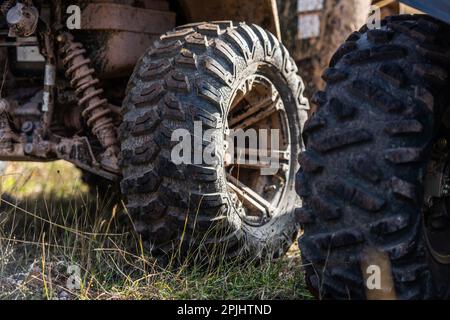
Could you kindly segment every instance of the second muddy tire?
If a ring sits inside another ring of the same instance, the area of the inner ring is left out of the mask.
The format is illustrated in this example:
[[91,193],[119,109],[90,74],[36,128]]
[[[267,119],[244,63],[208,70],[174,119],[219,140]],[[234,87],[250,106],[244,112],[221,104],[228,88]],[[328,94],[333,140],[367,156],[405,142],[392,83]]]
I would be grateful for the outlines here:
[[306,280],[313,292],[320,298],[359,299],[369,298],[373,294],[367,285],[368,273],[367,265],[385,265],[380,276],[392,278],[394,292],[381,294],[381,298],[419,299],[449,296],[449,266],[437,263],[427,249],[424,239],[424,219],[422,211],[424,196],[424,181],[428,163],[444,111],[449,105],[450,84],[447,70],[450,65],[448,33],[450,28],[445,24],[426,16],[404,16],[392,17],[383,21],[381,29],[369,30],[365,27],[351,35],[334,56],[323,76],[327,83],[327,89],[314,97],[319,109],[305,126],[304,135],[308,149],[300,157],[301,168],[297,177],[298,189],[304,200],[304,207],[298,211],[298,217],[304,227],[304,233],[299,242],[306,273]]
[[[256,25],[248,25],[244,23],[220,22],[185,25],[165,34],[140,59],[130,80],[123,109],[124,120],[120,133],[122,147],[121,164],[123,170],[122,191],[126,196],[128,209],[136,229],[149,249],[155,254],[186,256],[190,255],[207,259],[242,256],[251,257],[278,257],[287,250],[296,236],[299,227],[295,220],[294,207],[299,201],[294,185],[297,155],[302,148],[300,133],[307,116],[308,101],[303,97],[303,84],[297,73],[297,67],[287,51],[274,36]],[[245,79],[255,73],[270,80],[279,92],[285,107],[289,125],[287,129],[292,138],[291,155],[291,171],[283,199],[268,223],[257,227],[244,222],[228,189],[223,160],[213,164],[203,162],[198,164],[175,164],[171,158],[171,151],[176,143],[171,141],[171,134],[178,129],[183,130],[193,137],[196,122],[202,125],[202,134],[207,130],[212,133],[210,142],[203,140],[203,148],[211,143],[218,158],[223,159],[225,127],[233,93],[246,84]]]

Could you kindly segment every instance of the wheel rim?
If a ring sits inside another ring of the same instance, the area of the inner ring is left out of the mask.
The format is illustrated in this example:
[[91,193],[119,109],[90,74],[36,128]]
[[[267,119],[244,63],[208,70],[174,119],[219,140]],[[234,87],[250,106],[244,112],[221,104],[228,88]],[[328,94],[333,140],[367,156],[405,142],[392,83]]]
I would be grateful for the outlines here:
[[450,164],[448,150],[448,144],[446,139],[442,138],[436,142],[433,148],[431,159],[428,165],[425,183],[424,216],[424,228],[426,244],[430,253],[436,261],[442,264],[450,264]]
[[[261,226],[269,222],[276,213],[276,209],[284,197],[289,181],[291,161],[290,136],[288,119],[286,113],[284,103],[277,89],[268,78],[262,75],[253,75],[245,80],[233,96],[232,103],[226,117],[227,121],[225,125],[225,152],[224,161],[228,192],[235,208],[244,222],[253,226]],[[239,135],[246,137],[245,145],[239,142]],[[255,141],[255,134],[257,144],[251,143]]]

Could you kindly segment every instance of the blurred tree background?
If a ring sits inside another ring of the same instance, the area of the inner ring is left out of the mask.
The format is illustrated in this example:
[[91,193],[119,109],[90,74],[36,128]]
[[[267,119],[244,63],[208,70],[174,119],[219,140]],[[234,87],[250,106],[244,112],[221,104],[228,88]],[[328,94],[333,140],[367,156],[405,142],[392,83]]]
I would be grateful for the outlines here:
[[277,0],[283,41],[293,56],[298,65],[307,89],[306,95],[310,98],[315,91],[323,88],[324,84],[321,78],[321,74],[328,65],[332,55],[351,33],[357,30],[365,24],[371,9],[371,5],[378,5],[382,10],[382,16],[397,14],[399,10],[399,3],[394,0]]

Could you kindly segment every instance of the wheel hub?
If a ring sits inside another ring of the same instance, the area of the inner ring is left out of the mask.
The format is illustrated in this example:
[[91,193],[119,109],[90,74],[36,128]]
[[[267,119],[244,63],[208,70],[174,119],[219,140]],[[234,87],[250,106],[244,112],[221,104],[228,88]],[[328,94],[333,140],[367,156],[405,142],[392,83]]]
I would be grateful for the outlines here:
[[430,252],[437,261],[443,264],[450,264],[450,171],[449,152],[446,139],[439,139],[433,148],[432,156],[427,169],[427,175],[425,180],[424,219],[425,226],[424,230],[427,245]]
[[290,167],[290,139],[288,122],[283,102],[277,89],[267,78],[261,75],[253,75],[245,80],[235,94],[232,104],[228,113],[225,134],[225,151],[224,160],[228,190],[235,204],[235,208],[244,208],[241,216],[245,222],[254,225],[262,225],[268,222],[274,215],[277,207],[283,197],[288,180]]

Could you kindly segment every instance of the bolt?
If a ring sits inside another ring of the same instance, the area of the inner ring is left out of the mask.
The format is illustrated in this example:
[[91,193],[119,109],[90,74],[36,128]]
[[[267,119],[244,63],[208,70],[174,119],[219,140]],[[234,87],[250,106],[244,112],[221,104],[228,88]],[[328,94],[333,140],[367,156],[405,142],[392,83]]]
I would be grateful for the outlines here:
[[272,185],[264,187],[264,192],[267,192],[274,191],[278,188],[277,187],[276,185]]
[[34,126],[32,122],[31,121],[27,121],[22,124],[22,129],[21,127],[22,132],[28,134],[32,132],[34,128]]
[[442,196],[447,197],[449,195],[450,187],[448,184],[445,184],[442,189]]
[[26,154],[30,154],[33,153],[34,148],[32,143],[28,143],[27,144],[26,143],[24,147],[24,151]]

